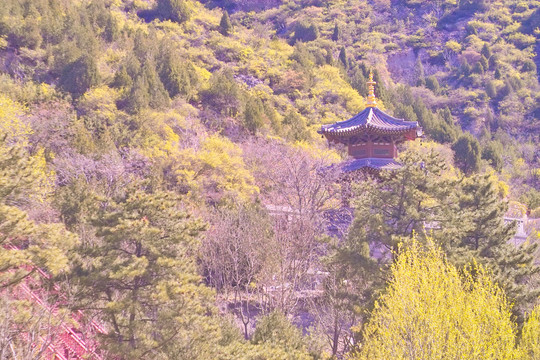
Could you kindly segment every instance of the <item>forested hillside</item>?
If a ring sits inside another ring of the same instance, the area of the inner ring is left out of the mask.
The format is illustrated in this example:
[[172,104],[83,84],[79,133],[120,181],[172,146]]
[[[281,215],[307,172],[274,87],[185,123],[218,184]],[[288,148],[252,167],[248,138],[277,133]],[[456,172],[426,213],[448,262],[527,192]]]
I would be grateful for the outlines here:
[[[540,355],[540,280],[539,229],[530,229],[528,240],[518,247],[510,243],[516,224],[503,221],[504,216],[540,218],[540,1],[496,0],[222,0],[2,0],[0,12],[0,359],[49,359],[45,344],[57,341],[55,327],[71,322],[75,313],[99,324],[95,339],[103,359],[318,359],[333,358],[384,359],[537,359]],[[330,145],[317,132],[321,126],[348,119],[366,107],[368,73],[373,72],[378,107],[393,116],[419,122],[426,136],[400,147],[402,169],[345,186],[335,165],[348,157],[344,148]],[[56,309],[46,311],[20,294],[24,286],[37,293]],[[387,255],[372,257],[375,242]],[[350,195],[350,207],[344,208],[344,193]],[[462,318],[450,325],[446,319]]]

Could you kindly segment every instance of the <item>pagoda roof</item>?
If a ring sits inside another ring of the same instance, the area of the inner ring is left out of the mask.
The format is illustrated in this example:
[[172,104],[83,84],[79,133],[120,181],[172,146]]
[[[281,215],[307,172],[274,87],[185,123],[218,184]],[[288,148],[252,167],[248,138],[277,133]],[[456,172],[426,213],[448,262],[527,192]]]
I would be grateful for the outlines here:
[[347,172],[351,172],[357,170],[363,169],[382,170],[396,170],[403,166],[392,158],[363,158],[361,159],[354,159],[344,162],[341,166],[342,171]]
[[326,135],[341,136],[349,136],[371,130],[374,132],[384,134],[395,134],[407,132],[411,130],[417,130],[418,136],[421,136],[421,129],[416,121],[407,121],[390,116],[376,107],[368,107],[351,118],[347,120],[328,125],[323,125],[318,133]]

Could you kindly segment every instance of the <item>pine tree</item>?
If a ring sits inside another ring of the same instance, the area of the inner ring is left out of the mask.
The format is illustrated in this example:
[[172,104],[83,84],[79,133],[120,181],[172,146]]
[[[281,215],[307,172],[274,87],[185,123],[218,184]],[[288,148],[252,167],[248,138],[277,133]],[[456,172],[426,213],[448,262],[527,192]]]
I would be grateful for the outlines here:
[[228,12],[224,11],[220,21],[220,33],[225,36],[229,36],[232,32],[233,29]]
[[123,89],[130,89],[133,84],[133,80],[132,79],[129,75],[125,66],[122,65],[119,70],[115,73],[115,76],[112,85],[113,87]]
[[438,94],[440,89],[440,86],[438,81],[436,77],[432,75],[426,78],[426,87],[431,90],[436,94]]
[[339,55],[339,60],[344,68],[347,69],[348,69],[349,65],[348,59],[345,48],[343,47],[341,47]]
[[[15,205],[29,205],[32,197],[46,190],[43,186],[44,175],[41,171],[40,157],[30,157],[23,146],[12,139],[10,144],[6,132],[0,131],[0,289],[12,286],[36,272],[36,267],[46,271],[55,276],[69,268],[68,252],[77,242],[76,236],[66,230],[62,224],[54,224],[38,223],[30,219],[27,212]],[[3,117],[0,110],[0,120],[10,122],[14,120]]]
[[485,69],[480,61],[476,62],[472,69],[472,72],[478,74],[483,75]]
[[416,81],[416,85],[419,86],[425,86],[425,78],[424,69],[421,61],[418,57],[415,66],[414,73]]
[[481,55],[487,59],[491,59],[489,58],[493,55],[492,54],[491,50],[487,43],[484,43],[484,44],[481,51]]
[[205,227],[200,221],[192,219],[178,204],[178,197],[172,193],[143,190],[132,185],[113,198],[104,199],[91,223],[95,229],[96,240],[81,247],[78,251],[81,260],[73,276],[73,281],[78,281],[81,290],[78,307],[96,309],[110,331],[104,335],[103,345],[118,359],[146,358],[151,352],[155,358],[209,359],[214,357],[211,352],[215,350],[216,327],[209,315],[214,311],[212,291],[200,282],[195,259],[198,243],[198,236]]
[[482,55],[479,61],[479,62],[482,66],[484,70],[487,70],[489,67],[488,59],[484,56]]
[[197,74],[191,62],[178,56],[174,51],[169,50],[162,56],[163,60],[160,64],[159,71],[160,79],[171,98],[179,94],[183,95],[188,101],[195,95],[197,86],[199,82]]
[[480,159],[481,155],[480,151],[480,145],[478,141],[469,133],[465,133],[458,138],[458,140],[452,145],[452,149],[456,155],[454,157],[456,165],[464,172],[467,174],[478,171],[480,167]]
[[534,265],[534,253],[537,245],[527,245],[517,246],[509,242],[515,233],[515,224],[511,223],[505,224],[504,217],[508,209],[507,203],[501,199],[500,191],[495,179],[489,175],[476,175],[461,179],[448,202],[453,205],[446,207],[443,216],[445,220],[441,225],[443,229],[439,234],[435,235],[447,250],[452,261],[460,266],[464,266],[471,262],[473,258],[494,273],[496,282],[504,289],[511,301],[515,304],[513,311],[517,317],[519,323],[523,323],[523,313],[535,300],[540,292],[536,289],[534,284],[529,284],[530,289],[525,284],[540,268]]
[[162,108],[168,106],[170,99],[168,94],[157,73],[155,65],[153,61],[147,60],[143,66],[141,75],[147,85],[147,89],[149,96],[149,106],[154,109]]
[[[490,176],[477,175],[455,179],[444,175],[446,167],[443,160],[435,153],[424,154],[407,151],[399,156],[403,165],[400,170],[389,174],[382,172],[378,182],[363,182],[354,200],[355,216],[348,238],[359,244],[373,242],[380,248],[395,252],[398,240],[416,233],[419,240],[425,239],[429,232],[425,228],[425,224],[436,224],[435,230],[431,230],[433,238],[447,253],[450,260],[461,268],[475,261],[483,265],[495,274],[497,283],[507,291],[509,298],[516,303],[515,316],[521,316],[538,293],[534,285],[530,284],[531,290],[527,290],[525,284],[539,269],[533,265],[533,254],[535,247],[518,247],[508,243],[514,232],[514,224],[504,224],[504,216],[508,205],[500,197],[497,184]],[[360,244],[352,249],[361,249]]]
[[335,42],[337,42],[341,37],[341,31],[336,21],[335,25],[331,39]]
[[481,157],[489,162],[492,167],[496,170],[500,172],[504,163],[502,157],[503,151],[503,147],[501,143],[497,141],[491,141],[482,149],[482,153]]
[[77,60],[65,67],[60,78],[60,85],[65,91],[70,92],[73,96],[77,98],[81,96],[89,89],[97,84],[99,80],[99,75],[97,65],[95,59],[90,55],[83,55]]
[[492,99],[496,99],[497,97],[497,89],[494,81],[489,81],[487,85],[486,86],[486,94]]
[[171,20],[179,23],[183,23],[189,20],[191,16],[192,11],[185,0],[157,0],[157,7],[156,11],[162,18]]
[[258,99],[250,96],[246,102],[244,113],[244,123],[246,128],[254,135],[264,124],[263,118],[264,110],[262,102]]

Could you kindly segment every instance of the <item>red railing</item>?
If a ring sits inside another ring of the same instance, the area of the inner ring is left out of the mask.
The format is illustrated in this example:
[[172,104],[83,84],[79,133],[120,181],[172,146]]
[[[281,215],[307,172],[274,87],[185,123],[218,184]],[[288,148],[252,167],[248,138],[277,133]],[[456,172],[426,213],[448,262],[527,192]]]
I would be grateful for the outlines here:
[[[87,360],[103,360],[101,356],[97,353],[98,349],[98,345],[96,341],[89,342],[82,338],[80,330],[82,328],[81,323],[85,318],[84,313],[80,310],[70,315],[69,324],[62,320],[57,330],[57,335],[50,344],[47,344],[47,339],[42,336],[39,337],[39,341],[47,346],[44,353],[49,360],[68,360],[72,359]],[[47,313],[53,315],[57,314],[57,310],[55,306],[50,305],[35,291],[31,289],[32,282],[32,278],[28,277],[14,288],[16,297],[24,298],[38,305]],[[105,329],[92,319],[89,323],[90,327],[90,333],[84,338],[95,339],[99,333],[105,333]],[[41,269],[36,269],[41,276],[46,279],[50,279],[50,276]],[[60,294],[62,289],[56,284],[53,287],[55,293]],[[7,246],[11,249],[15,250],[16,248],[12,246]]]

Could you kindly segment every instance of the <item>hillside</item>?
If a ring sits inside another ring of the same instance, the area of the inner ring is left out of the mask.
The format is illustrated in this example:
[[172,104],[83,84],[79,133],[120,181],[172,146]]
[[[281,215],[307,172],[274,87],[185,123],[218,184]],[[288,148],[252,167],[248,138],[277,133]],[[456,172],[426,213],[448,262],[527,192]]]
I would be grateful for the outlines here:
[[[426,245],[434,241],[445,254],[428,252],[432,262],[447,261],[461,270],[476,260],[493,274],[494,284],[483,283],[491,294],[502,289],[514,307],[504,308],[510,328],[522,329],[538,299],[538,254],[535,246],[507,247],[513,228],[502,220],[508,209],[540,219],[540,1],[500,0],[221,0],[4,0],[0,8],[0,290],[7,311],[0,319],[0,326],[34,330],[38,310],[29,308],[27,319],[17,319],[17,285],[32,278],[39,267],[52,276],[38,279],[44,290],[59,285],[67,298],[50,298],[71,311],[81,309],[108,330],[100,339],[110,358],[170,359],[259,359],[340,357],[360,349],[371,314],[383,315],[373,305],[392,275],[399,279],[399,269],[390,270],[390,263],[369,256],[375,242],[391,253],[400,249],[399,240],[417,238]],[[324,125],[346,120],[366,108],[369,72],[373,72],[378,107],[394,117],[420,122],[426,137],[400,147],[403,172],[385,179],[391,188],[371,179],[348,188],[331,166],[348,158],[344,147],[330,145],[316,132]],[[344,195],[350,196],[357,214],[343,213]],[[440,223],[439,233],[428,234],[424,224]],[[4,346],[12,341],[0,334],[0,360]],[[329,227],[340,233],[337,238],[325,235]],[[536,229],[529,230],[531,244],[537,240]],[[22,340],[15,347],[22,352],[27,351]],[[272,327],[284,332],[281,339]]]

